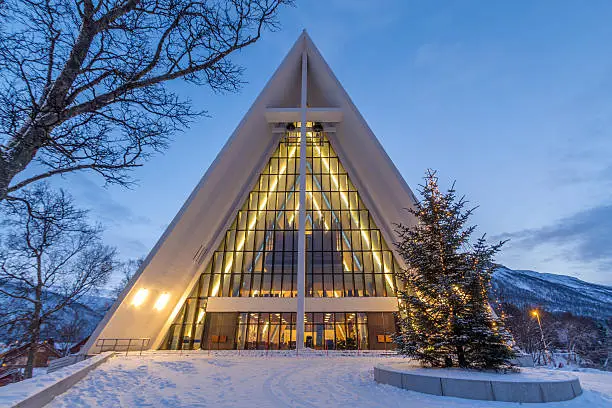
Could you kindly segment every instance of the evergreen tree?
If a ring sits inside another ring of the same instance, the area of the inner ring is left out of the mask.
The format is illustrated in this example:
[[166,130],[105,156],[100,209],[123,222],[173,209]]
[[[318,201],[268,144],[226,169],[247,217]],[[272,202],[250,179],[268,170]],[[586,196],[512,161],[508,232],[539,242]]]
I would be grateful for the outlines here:
[[504,329],[502,320],[497,318],[489,305],[487,295],[493,270],[493,258],[504,242],[489,247],[482,237],[473,249],[470,244],[470,238],[476,227],[465,225],[475,208],[467,208],[467,202],[463,197],[458,199],[453,185],[445,194],[440,192],[435,172],[429,169],[419,192],[423,198],[409,211],[418,219],[415,226],[398,225],[397,230],[400,239],[396,246],[409,267],[402,275],[406,285],[400,296],[402,307],[399,332],[395,339],[399,352],[419,359],[424,364],[436,367],[457,365],[463,367],[494,368],[505,364],[513,354],[507,344],[509,337]]
[[504,242],[489,246],[483,236],[477,240],[471,253],[472,268],[468,272],[465,281],[466,289],[465,332],[469,340],[466,351],[467,365],[476,368],[494,368],[504,366],[515,355],[514,350],[509,347],[513,340],[511,335],[506,329],[503,322],[503,318],[498,317],[490,305],[488,295],[491,290],[491,278],[496,266],[492,259],[500,249]]

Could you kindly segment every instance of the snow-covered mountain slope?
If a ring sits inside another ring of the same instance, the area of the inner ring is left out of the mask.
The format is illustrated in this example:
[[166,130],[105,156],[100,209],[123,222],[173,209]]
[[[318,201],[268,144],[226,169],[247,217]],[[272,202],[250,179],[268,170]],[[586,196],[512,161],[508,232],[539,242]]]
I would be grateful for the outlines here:
[[[52,319],[48,323],[43,329],[42,337],[52,337],[56,339],[60,331],[71,325],[80,329],[81,333],[88,334],[92,332],[98,323],[112,304],[113,300],[109,291],[104,290],[81,297],[78,301],[70,304],[53,315]],[[23,300],[17,300],[4,295],[0,295],[0,310],[2,313],[0,316],[0,324],[3,323],[4,319],[8,320],[32,307],[30,303]],[[11,341],[20,338],[24,328],[19,326],[11,330],[0,330],[0,343]],[[46,292],[45,298],[48,305],[54,305],[61,302],[62,298],[58,295],[52,292]],[[10,290],[11,286],[5,286],[5,289]]]
[[612,287],[585,282],[573,277],[525,270],[514,270],[501,266],[494,273],[492,284],[496,294],[499,300],[521,306],[538,306],[550,312],[570,312],[575,315],[589,316],[594,318],[603,320],[612,317]]

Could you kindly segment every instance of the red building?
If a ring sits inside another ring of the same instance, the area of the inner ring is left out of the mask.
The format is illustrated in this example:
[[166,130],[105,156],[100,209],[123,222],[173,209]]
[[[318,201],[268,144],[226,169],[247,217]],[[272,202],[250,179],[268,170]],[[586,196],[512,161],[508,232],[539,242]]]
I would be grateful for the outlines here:
[[[23,370],[26,366],[27,362],[29,347],[29,343],[24,345],[10,349],[0,355],[0,386],[19,381],[23,379]],[[34,367],[48,367],[49,361],[61,357],[60,353],[56,350],[52,342],[44,341],[39,344],[35,354],[34,363]]]

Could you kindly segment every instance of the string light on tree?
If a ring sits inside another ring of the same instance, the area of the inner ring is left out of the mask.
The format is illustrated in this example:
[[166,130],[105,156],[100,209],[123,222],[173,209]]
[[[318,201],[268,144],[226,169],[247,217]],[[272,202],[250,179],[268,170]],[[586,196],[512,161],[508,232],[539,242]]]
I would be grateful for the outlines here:
[[454,185],[444,194],[439,189],[435,171],[428,170],[419,192],[422,198],[410,211],[417,219],[417,225],[413,227],[399,225],[397,230],[400,240],[395,244],[410,269],[401,274],[407,289],[399,291],[401,306],[400,330],[395,340],[401,353],[417,358],[424,364],[432,366],[446,366],[457,365],[462,367],[495,368],[506,365],[514,353],[510,347],[511,337],[504,327],[503,320],[497,317],[490,306],[488,295],[491,285],[491,277],[494,267],[493,258],[503,244],[488,245],[483,235],[472,247],[469,240],[476,227],[466,225],[474,209],[469,209],[464,198],[457,199]]

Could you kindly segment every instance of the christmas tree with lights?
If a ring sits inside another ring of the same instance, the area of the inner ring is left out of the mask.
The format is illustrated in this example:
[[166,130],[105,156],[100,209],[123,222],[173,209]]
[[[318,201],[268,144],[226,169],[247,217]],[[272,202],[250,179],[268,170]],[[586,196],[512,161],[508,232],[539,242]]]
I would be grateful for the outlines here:
[[400,353],[416,358],[426,365],[437,367],[457,366],[467,368],[497,368],[507,365],[514,353],[509,346],[511,338],[503,326],[503,320],[496,315],[489,305],[488,292],[494,267],[493,258],[503,244],[488,245],[482,236],[472,248],[470,239],[476,227],[466,225],[475,208],[467,208],[467,201],[462,197],[457,199],[454,186],[444,193],[440,192],[435,171],[428,170],[420,192],[422,199],[410,211],[416,218],[416,226],[399,225],[397,229],[400,239],[395,245],[409,267],[402,275],[406,287],[399,294],[401,302],[400,330],[395,339]]

